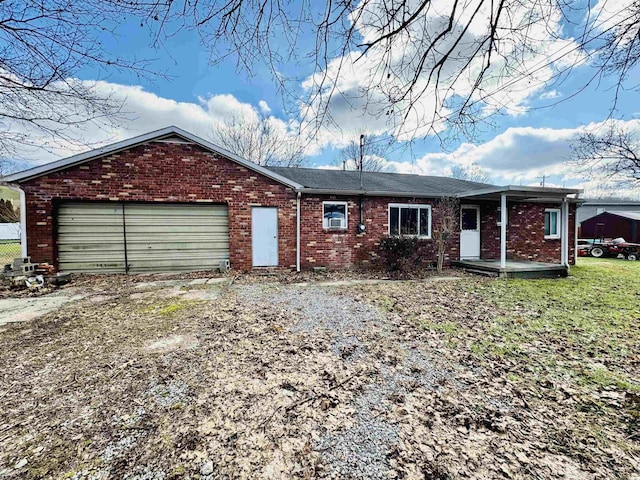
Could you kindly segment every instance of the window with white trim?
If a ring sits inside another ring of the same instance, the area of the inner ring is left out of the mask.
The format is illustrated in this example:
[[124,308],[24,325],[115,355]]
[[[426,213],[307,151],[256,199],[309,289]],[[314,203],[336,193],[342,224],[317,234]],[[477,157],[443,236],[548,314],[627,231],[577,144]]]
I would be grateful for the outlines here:
[[348,210],[348,206],[347,202],[329,201],[323,203],[323,228],[330,229],[347,229]]
[[560,213],[560,209],[545,209],[544,220],[544,233],[545,239],[558,239],[561,237],[560,222],[561,215]]
[[399,235],[416,236],[423,238],[431,238],[431,205],[405,204],[389,204],[389,236]]

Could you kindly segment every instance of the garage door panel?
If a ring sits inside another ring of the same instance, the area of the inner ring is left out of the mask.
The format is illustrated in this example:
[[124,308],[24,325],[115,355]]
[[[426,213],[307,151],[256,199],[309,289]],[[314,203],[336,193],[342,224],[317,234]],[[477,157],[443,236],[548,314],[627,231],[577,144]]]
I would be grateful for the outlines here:
[[126,225],[128,238],[134,238],[135,234],[142,235],[151,235],[164,234],[168,236],[186,236],[195,234],[210,235],[218,234],[224,237],[228,235],[228,226],[194,225],[188,227],[184,225],[168,225],[164,224],[148,225],[136,225],[129,223],[128,218]]
[[57,216],[58,232],[58,257],[60,269],[64,271],[81,272],[124,273],[125,267],[123,237],[124,239],[124,227],[122,221],[122,205],[103,203],[68,203],[60,205]]
[[127,251],[130,256],[137,252],[153,252],[160,251],[169,252],[173,251],[177,252],[186,251],[199,251],[206,255],[212,254],[211,250],[225,250],[227,246],[227,242],[222,239],[219,241],[215,242],[156,242],[152,244],[146,243],[137,243],[129,242],[127,245]]
[[189,271],[218,268],[220,260],[229,257],[228,215],[226,206],[214,205],[201,206],[161,205],[139,205],[126,208],[128,252],[131,273],[140,272],[165,271]]
[[130,273],[149,272],[190,271],[218,268],[220,260],[229,259],[229,231],[227,206],[209,205],[125,204],[123,213],[122,204],[94,203],[72,203],[60,205],[58,216],[58,253],[61,271],[112,273],[125,271],[125,230],[126,234],[126,255]]

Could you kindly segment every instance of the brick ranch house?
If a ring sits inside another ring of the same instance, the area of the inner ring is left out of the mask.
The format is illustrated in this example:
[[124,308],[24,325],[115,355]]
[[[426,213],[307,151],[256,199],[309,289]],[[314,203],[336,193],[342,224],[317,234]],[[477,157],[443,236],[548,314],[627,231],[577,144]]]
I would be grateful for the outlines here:
[[178,128],[170,127],[4,177],[4,183],[21,191],[23,254],[38,262],[50,262],[62,271],[109,273],[201,270],[220,267],[220,262],[229,259],[232,268],[244,271],[259,267],[277,267],[298,270],[318,266],[337,268],[368,265],[377,255],[381,239],[390,235],[415,235],[425,242],[426,251],[434,251],[431,237],[433,220],[439,215],[438,202],[442,197],[457,197],[460,202],[460,234],[451,240],[447,258],[449,262],[490,260],[501,269],[516,261],[544,262],[566,270],[574,263],[575,217],[578,190],[552,188],[496,186],[443,177],[384,173],[359,172],[298,168],[264,168]]

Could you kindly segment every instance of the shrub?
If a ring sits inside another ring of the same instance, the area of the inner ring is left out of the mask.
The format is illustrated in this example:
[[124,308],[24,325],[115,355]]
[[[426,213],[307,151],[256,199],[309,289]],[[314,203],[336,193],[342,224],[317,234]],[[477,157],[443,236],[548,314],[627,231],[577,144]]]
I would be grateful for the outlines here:
[[380,260],[382,264],[388,271],[397,275],[404,276],[421,266],[422,257],[420,253],[420,245],[417,237],[407,237],[399,236],[397,237],[390,237],[382,239],[380,243]]

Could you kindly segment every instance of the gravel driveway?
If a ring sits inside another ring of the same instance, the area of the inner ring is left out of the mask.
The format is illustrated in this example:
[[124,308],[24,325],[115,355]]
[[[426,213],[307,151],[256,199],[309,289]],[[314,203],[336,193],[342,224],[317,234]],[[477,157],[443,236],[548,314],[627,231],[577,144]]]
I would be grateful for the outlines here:
[[[113,478],[136,480],[202,479],[429,479],[558,478],[587,479],[632,478],[638,464],[632,450],[612,449],[606,463],[596,440],[592,441],[582,409],[573,417],[562,418],[553,412],[578,396],[567,389],[550,398],[549,379],[525,386],[522,379],[530,368],[535,381],[538,364],[527,364],[527,353],[516,357],[504,355],[505,345],[492,340],[492,329],[507,313],[473,292],[474,285],[497,286],[486,279],[428,279],[412,282],[360,282],[288,284],[281,279],[255,276],[239,278],[135,278],[105,276],[77,281],[67,292],[81,291],[84,297],[62,302],[32,321],[0,325],[0,478],[99,480]],[[636,397],[608,390],[606,400],[620,412],[634,412]],[[476,349],[484,345],[503,348],[493,355]],[[56,301],[56,295],[44,295],[37,300]]]
[[338,362],[344,362],[356,371],[368,372],[368,383],[351,398],[352,417],[349,427],[326,433],[318,437],[313,444],[313,449],[320,454],[332,473],[338,476],[359,479],[389,479],[390,469],[389,458],[399,443],[399,428],[395,423],[387,419],[385,414],[392,411],[393,407],[404,402],[404,397],[417,388],[434,389],[438,379],[446,377],[446,372],[436,369],[426,354],[414,343],[408,339],[394,344],[394,361],[389,365],[379,348],[391,335],[391,327],[386,321],[385,315],[374,307],[339,293],[337,288],[310,285],[305,287],[291,286],[284,287],[252,286],[239,288],[238,293],[244,301],[265,306],[273,303],[289,312],[296,320],[290,328],[291,332],[304,332],[312,336],[322,336],[327,335],[331,338],[330,349]]

